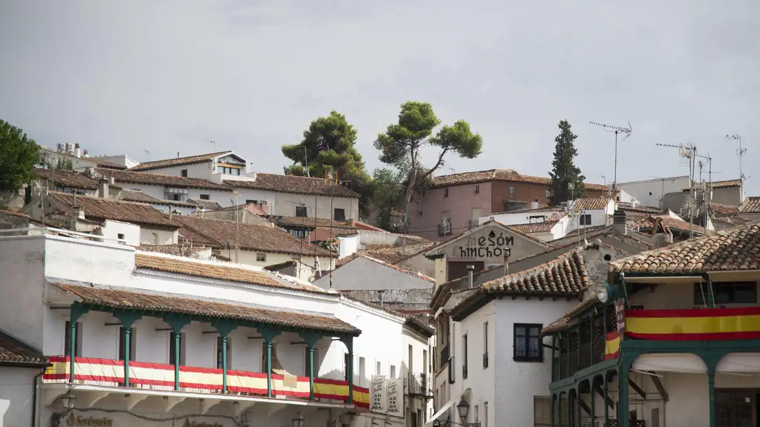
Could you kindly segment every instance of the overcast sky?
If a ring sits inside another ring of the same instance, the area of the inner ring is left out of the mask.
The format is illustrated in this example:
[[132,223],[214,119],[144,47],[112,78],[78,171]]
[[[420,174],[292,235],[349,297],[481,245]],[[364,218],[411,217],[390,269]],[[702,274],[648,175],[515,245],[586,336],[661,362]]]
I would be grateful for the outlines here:
[[0,118],[20,127],[43,146],[76,141],[93,154],[126,154],[139,161],[164,158],[212,151],[211,139],[219,150],[231,149],[252,161],[257,171],[280,172],[287,162],[279,146],[299,142],[310,121],[335,109],[346,116],[359,132],[358,147],[370,171],[382,165],[371,142],[397,117],[400,104],[409,100],[431,102],[444,124],[465,118],[484,139],[483,154],[475,160],[449,159],[441,173],[510,167],[524,174],[548,175],[559,120],[568,119],[579,136],[577,163],[590,182],[612,182],[615,136],[587,123],[591,121],[633,126],[633,135],[619,145],[618,182],[688,174],[688,167],[680,165],[676,149],[655,147],[655,143],[694,143],[702,154],[712,154],[715,180],[739,177],[736,143],[724,140],[727,133],[740,133],[749,152],[744,159],[747,195],[760,195],[760,16],[759,0],[610,1],[288,0],[77,1],[1,0],[0,11]]

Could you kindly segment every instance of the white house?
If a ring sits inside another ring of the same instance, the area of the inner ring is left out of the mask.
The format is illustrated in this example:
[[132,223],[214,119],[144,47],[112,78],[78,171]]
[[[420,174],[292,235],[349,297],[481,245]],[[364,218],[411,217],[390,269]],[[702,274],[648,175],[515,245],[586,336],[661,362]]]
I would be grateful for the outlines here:
[[40,350],[0,330],[0,407],[3,414],[0,423],[5,426],[29,426],[39,425],[33,407],[30,403],[31,388],[47,369],[49,363]]
[[549,393],[546,385],[551,379],[550,351],[543,346],[540,336],[542,328],[552,322],[574,305],[581,290],[589,285],[583,258],[578,251],[572,251],[541,265],[463,289],[442,288],[436,295],[432,305],[437,321],[437,353],[435,369],[435,413],[425,426],[431,426],[437,420],[445,425],[446,420],[461,425],[476,423],[483,427],[521,427],[546,425],[550,411]]
[[[403,367],[418,363],[429,343],[425,335],[405,317],[260,268],[137,251],[127,245],[49,235],[5,236],[0,231],[0,288],[13,298],[0,299],[0,326],[9,334],[48,357],[51,365],[42,376],[0,379],[0,399],[12,400],[18,404],[0,405],[0,414],[6,425],[118,426],[122,425],[239,427],[243,425],[313,427],[331,425],[358,427],[374,425],[415,426],[408,416],[418,408],[405,405],[410,399],[404,386]],[[372,381],[377,373],[385,378]]]

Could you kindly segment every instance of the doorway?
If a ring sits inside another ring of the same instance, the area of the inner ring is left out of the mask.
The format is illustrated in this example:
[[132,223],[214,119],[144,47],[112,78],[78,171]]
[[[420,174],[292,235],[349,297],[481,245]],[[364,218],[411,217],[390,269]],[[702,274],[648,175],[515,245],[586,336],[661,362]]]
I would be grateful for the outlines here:
[[754,420],[756,411],[757,399],[753,390],[747,389],[716,389],[715,394],[715,405],[716,423],[717,427],[758,427],[758,423]]

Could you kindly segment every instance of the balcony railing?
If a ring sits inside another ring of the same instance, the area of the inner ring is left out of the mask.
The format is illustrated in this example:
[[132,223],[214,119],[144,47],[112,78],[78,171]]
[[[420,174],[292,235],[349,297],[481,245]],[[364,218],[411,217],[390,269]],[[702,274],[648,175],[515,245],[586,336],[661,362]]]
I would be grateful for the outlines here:
[[[74,383],[113,387],[123,387],[124,381],[124,361],[117,360],[76,357],[75,362],[75,370]],[[175,367],[171,365],[130,361],[129,368],[130,387],[155,390],[175,391]],[[223,389],[223,373],[222,369],[179,366],[179,391],[197,393],[221,394]],[[268,396],[267,383],[267,374],[263,373],[235,370],[227,370],[227,393],[257,397],[264,397]],[[272,374],[272,397],[282,399],[310,400],[310,382],[308,377]],[[333,403],[347,403],[349,396],[348,382],[321,378],[314,378],[314,400]],[[68,356],[54,356],[50,358],[51,364],[43,375],[43,383],[69,383],[70,367]],[[355,406],[361,408],[369,408],[369,389],[354,386],[353,399]]]
[[426,373],[410,373],[408,381],[408,394],[414,396],[432,396],[432,385]]

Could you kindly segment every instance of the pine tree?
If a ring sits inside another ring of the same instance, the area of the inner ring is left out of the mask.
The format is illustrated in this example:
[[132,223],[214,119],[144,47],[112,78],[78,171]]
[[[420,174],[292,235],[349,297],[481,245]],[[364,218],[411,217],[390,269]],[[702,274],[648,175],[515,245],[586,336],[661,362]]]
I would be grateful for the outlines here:
[[568,121],[563,120],[559,122],[560,133],[555,139],[554,159],[552,163],[553,169],[550,173],[551,181],[551,204],[557,206],[562,202],[583,197],[585,190],[583,182],[585,178],[581,173],[580,168],[576,167],[574,163],[574,158],[579,154],[575,147],[574,142],[577,137],[571,130],[571,126]]

